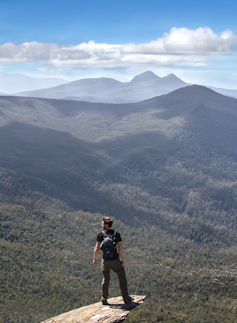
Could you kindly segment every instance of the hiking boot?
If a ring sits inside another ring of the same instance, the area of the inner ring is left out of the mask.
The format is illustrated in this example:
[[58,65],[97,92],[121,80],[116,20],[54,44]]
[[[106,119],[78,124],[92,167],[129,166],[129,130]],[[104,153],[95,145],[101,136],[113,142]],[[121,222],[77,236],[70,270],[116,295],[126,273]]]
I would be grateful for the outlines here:
[[102,298],[101,301],[103,305],[109,305],[108,301],[107,300],[107,299]]
[[133,300],[133,298],[129,296],[128,297],[124,299],[124,303],[126,304],[132,302]]

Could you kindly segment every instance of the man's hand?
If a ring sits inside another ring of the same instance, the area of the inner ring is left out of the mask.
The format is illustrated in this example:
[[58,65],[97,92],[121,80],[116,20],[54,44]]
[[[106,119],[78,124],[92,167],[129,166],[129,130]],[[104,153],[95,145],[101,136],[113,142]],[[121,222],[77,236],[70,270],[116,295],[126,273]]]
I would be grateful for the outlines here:
[[123,260],[122,258],[120,259],[122,266],[125,266],[124,258]]
[[97,259],[93,259],[93,265],[96,266],[97,264]]

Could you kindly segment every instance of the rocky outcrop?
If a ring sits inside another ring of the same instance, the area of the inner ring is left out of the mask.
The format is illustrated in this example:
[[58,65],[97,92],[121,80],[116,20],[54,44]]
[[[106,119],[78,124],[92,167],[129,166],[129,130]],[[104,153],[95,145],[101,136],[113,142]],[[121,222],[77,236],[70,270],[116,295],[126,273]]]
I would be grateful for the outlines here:
[[109,305],[102,305],[101,302],[93,304],[77,309],[71,311],[49,319],[40,323],[88,323],[86,322],[95,323],[115,323],[123,321],[131,310],[140,304],[142,304],[145,298],[145,296],[132,295],[133,301],[127,304],[124,304],[122,297],[110,298],[108,301]]

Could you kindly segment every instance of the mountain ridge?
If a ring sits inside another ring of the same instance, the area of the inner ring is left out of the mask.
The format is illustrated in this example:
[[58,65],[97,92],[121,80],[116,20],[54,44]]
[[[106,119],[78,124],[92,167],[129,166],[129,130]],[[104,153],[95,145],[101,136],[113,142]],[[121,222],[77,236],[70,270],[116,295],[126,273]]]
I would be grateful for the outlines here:
[[7,73],[0,73],[0,90],[4,95],[17,93],[20,92],[28,90],[35,90],[54,86],[63,84],[69,82],[67,81],[59,78],[53,77],[47,78],[33,77],[21,74],[15,73],[11,74]]
[[[6,124],[13,120],[43,127],[48,127],[52,129],[68,132],[74,136],[91,141],[100,141],[129,133],[135,134],[143,129],[150,131],[154,131],[157,129],[164,129],[161,131],[165,131],[166,127],[161,118],[167,119],[168,123],[172,124],[173,118],[177,118],[175,127],[170,127],[169,134],[176,132],[182,121],[183,116],[179,113],[185,113],[195,107],[200,106],[200,104],[209,106],[209,108],[223,110],[225,106],[226,111],[230,110],[235,115],[236,99],[224,96],[204,87],[194,85],[176,90],[171,93],[136,103],[126,104],[93,103],[77,101],[15,97],[0,97],[0,112],[2,115],[0,125]],[[128,116],[133,114],[138,116],[137,122],[129,126]],[[90,116],[93,127],[87,127],[88,117]],[[19,113],[19,107],[24,107],[25,114]],[[146,123],[143,124],[142,115],[146,116]],[[7,108],[10,103],[11,109]],[[30,106],[35,107],[35,109],[30,108]],[[38,118],[39,114],[42,117]]]
[[16,93],[17,96],[25,96],[45,98],[62,99],[69,97],[80,99],[80,97],[97,98],[99,102],[120,103],[129,103],[136,102],[159,95],[168,93],[178,88],[186,86],[186,83],[175,76],[171,77],[169,76],[161,78],[150,71],[148,71],[136,76],[129,82],[122,83],[122,82],[109,78],[99,78],[83,79],[71,82],[64,85],[58,86],[50,89],[33,91],[20,93]]
[[[44,98],[61,99],[107,103],[131,103],[146,100],[158,96],[169,93],[175,90],[193,84],[186,83],[172,73],[164,77],[160,77],[150,71],[147,71],[136,76],[129,82],[121,82],[112,78],[94,78],[82,79],[70,82],[66,84],[46,89],[42,89],[35,91],[31,91],[15,93],[14,95],[19,96]],[[204,86],[211,89],[218,93],[232,97],[237,98],[237,90],[232,90],[217,88],[209,86]]]

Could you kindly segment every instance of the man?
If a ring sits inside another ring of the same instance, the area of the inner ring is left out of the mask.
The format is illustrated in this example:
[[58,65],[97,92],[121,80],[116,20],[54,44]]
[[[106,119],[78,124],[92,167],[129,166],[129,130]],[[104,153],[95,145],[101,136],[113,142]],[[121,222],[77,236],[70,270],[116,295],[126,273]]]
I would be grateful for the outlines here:
[[[106,239],[111,241],[109,242],[114,245],[110,250],[104,248],[103,257],[101,264],[101,268],[103,272],[102,286],[102,295],[101,300],[103,305],[108,305],[107,298],[108,300],[108,292],[110,277],[110,269],[114,271],[118,275],[121,292],[125,303],[131,302],[132,298],[129,296],[127,288],[127,282],[124,267],[124,259],[120,233],[112,229],[111,229],[113,222],[110,217],[104,217],[102,223],[103,231],[98,234],[97,239],[96,245],[94,250],[94,254],[93,263],[95,267],[97,264],[97,257],[100,249],[103,242],[104,243]],[[118,246],[119,254],[118,254],[117,250],[116,245]]]

